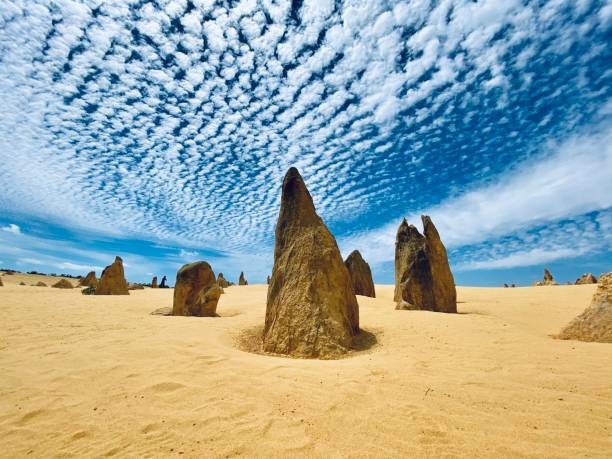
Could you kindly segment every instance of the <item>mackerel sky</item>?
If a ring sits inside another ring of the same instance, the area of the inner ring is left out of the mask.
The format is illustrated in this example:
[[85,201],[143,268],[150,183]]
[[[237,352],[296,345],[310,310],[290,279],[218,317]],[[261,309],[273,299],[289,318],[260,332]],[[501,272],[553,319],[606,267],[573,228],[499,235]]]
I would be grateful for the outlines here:
[[246,0],[70,1],[0,1],[0,267],[77,274],[109,264],[116,254],[123,257],[131,281],[147,281],[152,274],[174,277],[177,267],[202,258],[234,280],[242,269],[250,282],[263,282],[273,263],[274,228],[278,212],[282,177],[291,165],[300,169],[319,212],[336,237],[344,256],[358,248],[370,263],[377,283],[392,283],[395,230],[403,217],[420,226],[420,213],[430,214],[447,246],[458,285],[530,284],[547,265],[561,282],[585,273],[612,270],[612,2],[583,0],[295,1]]

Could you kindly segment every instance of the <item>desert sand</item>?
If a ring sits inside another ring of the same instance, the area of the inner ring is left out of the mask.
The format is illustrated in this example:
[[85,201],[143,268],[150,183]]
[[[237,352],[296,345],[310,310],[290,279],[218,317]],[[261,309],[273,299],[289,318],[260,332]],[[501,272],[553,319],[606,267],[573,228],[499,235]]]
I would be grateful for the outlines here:
[[218,303],[218,318],[150,316],[150,311],[172,305],[173,289],[150,289],[130,292],[130,296],[83,296],[79,289],[67,290],[16,285],[22,281],[31,284],[41,280],[51,285],[52,277],[19,275],[3,277],[5,287],[0,287],[0,457],[288,457],[439,457],[608,458],[612,456],[612,345],[556,340],[550,337],[586,308],[596,285],[510,288],[457,288],[459,314],[394,310],[393,285],[376,285],[377,298],[358,297],[362,328],[376,335],[379,344],[340,360],[303,360],[255,354],[236,348],[239,333],[264,324],[266,285],[229,286]]

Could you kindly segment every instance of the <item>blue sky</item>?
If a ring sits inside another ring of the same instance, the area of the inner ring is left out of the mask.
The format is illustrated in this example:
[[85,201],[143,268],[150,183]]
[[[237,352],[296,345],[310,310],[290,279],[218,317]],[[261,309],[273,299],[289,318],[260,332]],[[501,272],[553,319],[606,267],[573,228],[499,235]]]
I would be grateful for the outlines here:
[[458,285],[528,284],[539,278],[547,265],[560,281],[574,280],[580,273],[610,271],[612,262],[612,2],[583,0],[519,1],[418,0],[404,1],[214,1],[210,0],[50,2],[7,1],[0,3],[0,267],[79,274],[108,265],[116,254],[123,256],[130,281],[146,281],[154,274],[173,279],[178,266],[201,258],[233,280],[243,270],[250,282],[262,282],[271,269],[280,184],[287,169],[296,165],[303,175],[320,214],[335,235],[344,256],[358,248],[371,265],[376,283],[392,283],[395,230],[404,216],[416,224],[422,212],[431,215],[446,245]]

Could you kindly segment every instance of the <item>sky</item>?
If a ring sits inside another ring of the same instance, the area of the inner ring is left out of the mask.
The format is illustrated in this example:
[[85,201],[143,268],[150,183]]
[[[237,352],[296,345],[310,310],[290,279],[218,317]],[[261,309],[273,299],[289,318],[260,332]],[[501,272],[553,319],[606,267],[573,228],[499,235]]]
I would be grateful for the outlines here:
[[318,212],[334,234],[344,257],[357,248],[370,263],[376,283],[392,283],[395,233],[403,217],[420,227],[420,214],[429,214],[440,232],[458,285],[497,286],[503,283],[532,284],[547,266],[559,282],[573,281],[584,272],[598,273],[612,270],[612,0],[439,0],[379,1],[165,0],[19,1],[0,1],[0,267],[77,275],[101,269],[122,255],[128,280],[140,283],[166,274],[172,284],[179,266],[202,259],[234,282],[242,270],[251,283],[264,282],[273,265],[274,229],[279,209],[281,180],[289,167],[298,167],[313,197]]

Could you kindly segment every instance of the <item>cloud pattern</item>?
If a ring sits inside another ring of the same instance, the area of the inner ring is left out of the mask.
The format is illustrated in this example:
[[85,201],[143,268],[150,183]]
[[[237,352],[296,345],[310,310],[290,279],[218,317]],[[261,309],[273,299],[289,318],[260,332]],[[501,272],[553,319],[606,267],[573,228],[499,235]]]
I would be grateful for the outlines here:
[[[7,192],[0,193],[0,209],[9,216],[33,216],[73,228],[91,229],[116,238],[141,238],[180,245],[192,249],[211,248],[237,254],[255,254],[272,243],[281,179],[288,166],[298,166],[307,181],[319,211],[340,239],[362,232],[374,231],[393,218],[442,205],[469,188],[488,186],[521,164],[540,158],[549,142],[562,142],[572,134],[596,124],[609,130],[612,91],[611,50],[612,5],[609,1],[571,0],[530,1],[413,0],[404,2],[307,0],[301,1],[244,0],[74,1],[14,1],[0,5],[0,181]],[[483,254],[473,247],[453,253],[458,263],[475,263],[473,255],[505,257],[513,247],[491,251]],[[559,212],[554,225],[571,216]]]

